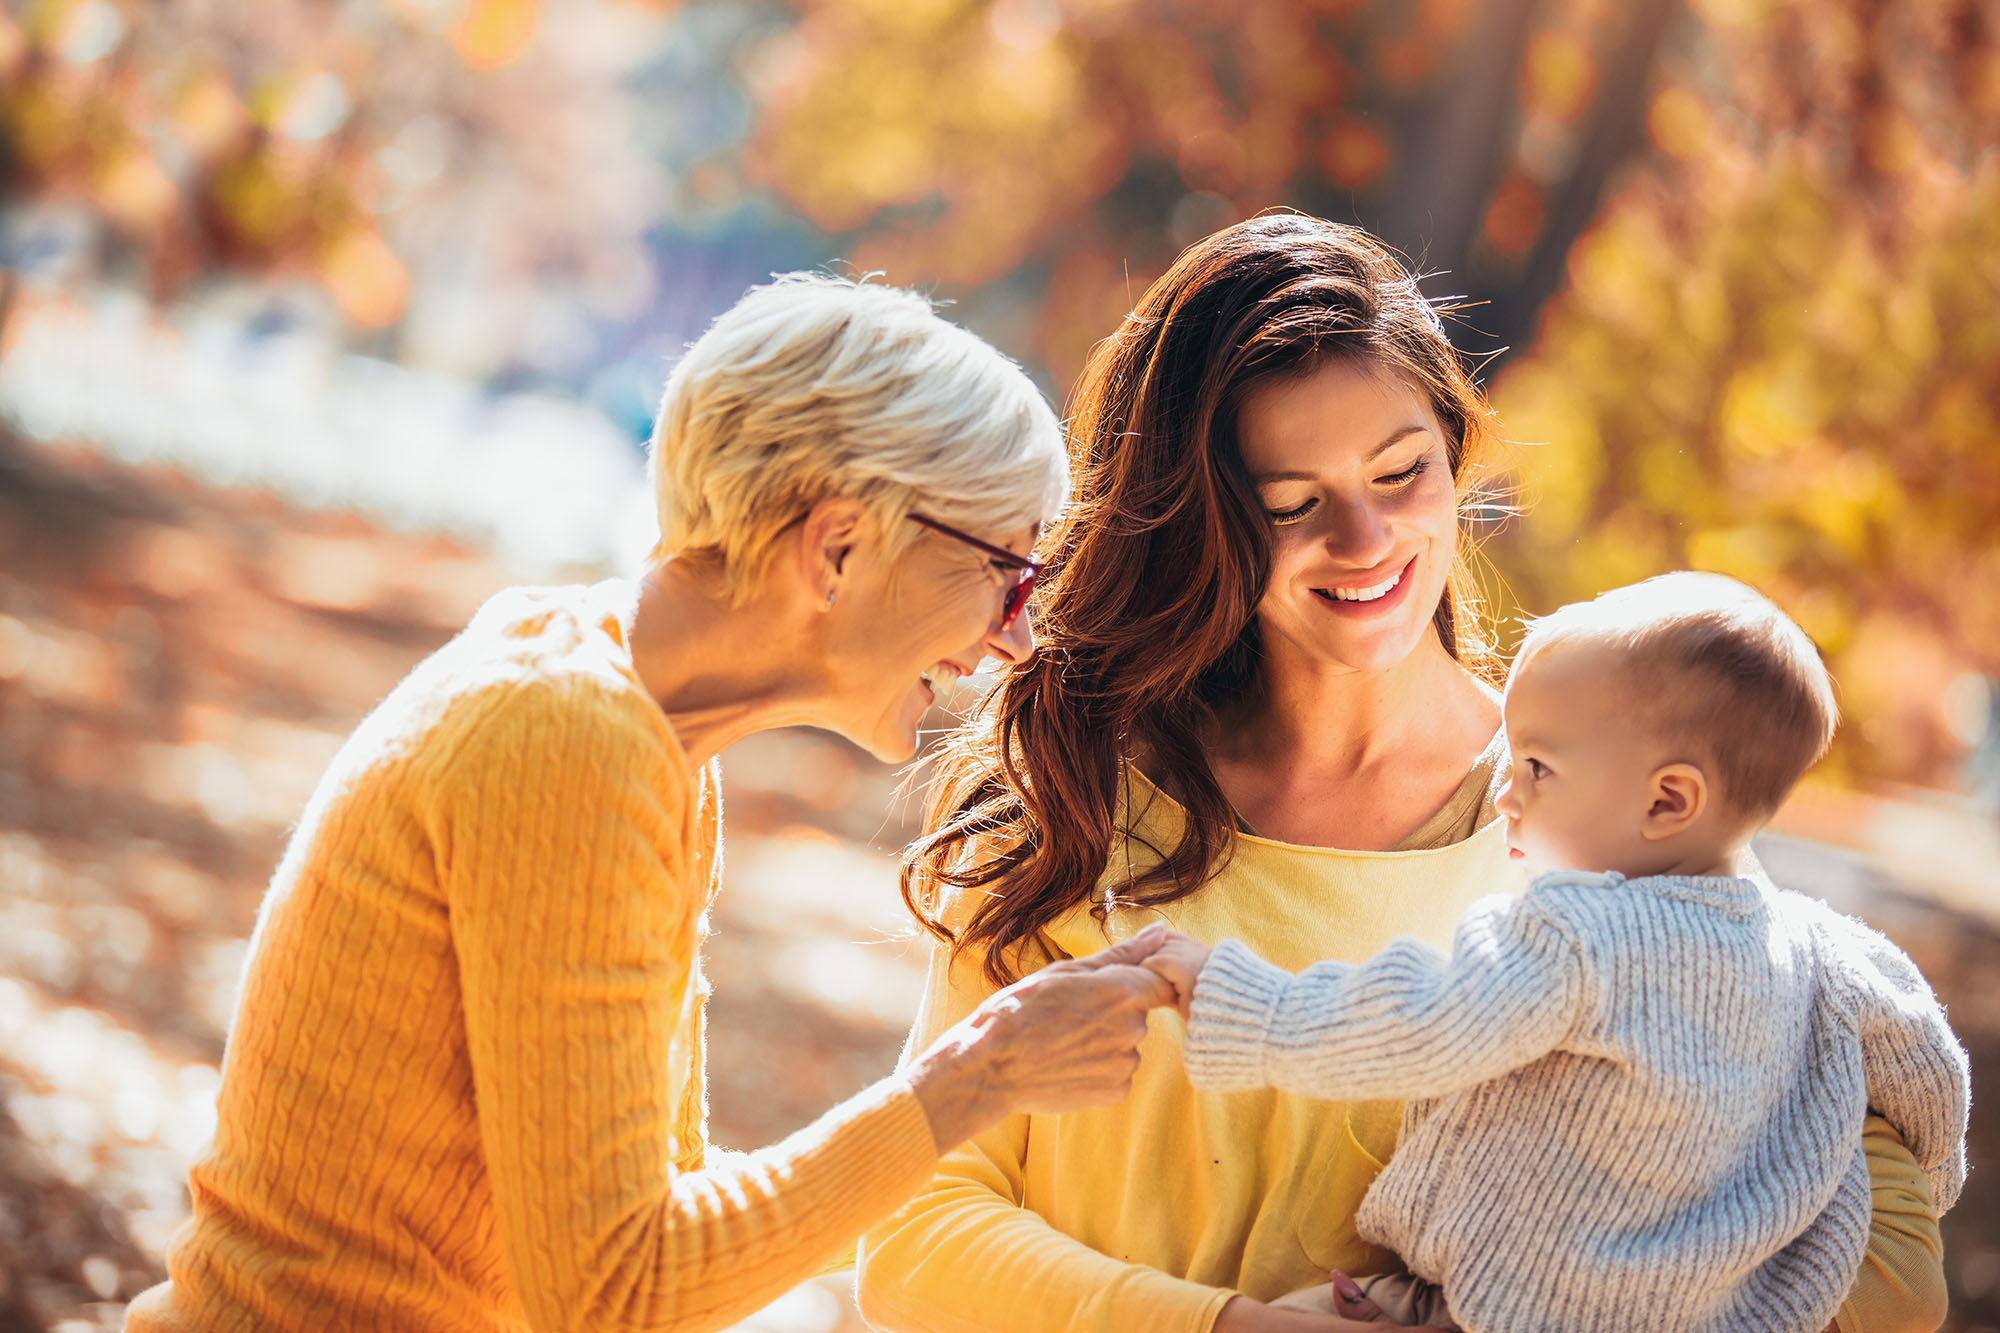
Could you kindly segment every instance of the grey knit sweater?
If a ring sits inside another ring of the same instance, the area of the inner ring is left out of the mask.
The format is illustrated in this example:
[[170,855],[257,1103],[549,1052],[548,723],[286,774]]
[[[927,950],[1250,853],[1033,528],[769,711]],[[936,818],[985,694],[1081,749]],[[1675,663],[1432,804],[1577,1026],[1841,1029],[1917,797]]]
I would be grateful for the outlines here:
[[1479,1333],[1777,1333],[1821,1330],[1851,1287],[1866,1245],[1871,1196],[1860,1130],[1870,1106],[1894,1124],[1929,1177],[1940,1213],[1954,1202],[1964,1179],[1968,1062],[1921,974],[1889,940],[1811,899],[1745,879],[1542,875],[1523,897],[1482,900],[1460,922],[1449,958],[1408,937],[1361,964],[1320,963],[1295,976],[1264,962],[1234,940],[1218,945],[1197,981],[1184,1056],[1196,1087],[1221,1092],[1271,1086],[1306,1097],[1408,1099],[1400,1148],[1368,1193],[1356,1221],[1363,1237],[1398,1251],[1413,1272],[1441,1284],[1461,1326]]

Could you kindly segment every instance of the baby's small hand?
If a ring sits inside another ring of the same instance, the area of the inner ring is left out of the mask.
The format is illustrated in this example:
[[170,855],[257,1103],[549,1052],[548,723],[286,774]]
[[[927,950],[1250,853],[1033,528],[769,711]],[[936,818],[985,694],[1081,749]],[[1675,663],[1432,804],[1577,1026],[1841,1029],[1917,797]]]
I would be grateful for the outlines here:
[[1208,959],[1212,947],[1170,930],[1157,949],[1144,960],[1144,965],[1166,980],[1174,987],[1178,1007],[1184,1019],[1189,1016],[1197,977]]

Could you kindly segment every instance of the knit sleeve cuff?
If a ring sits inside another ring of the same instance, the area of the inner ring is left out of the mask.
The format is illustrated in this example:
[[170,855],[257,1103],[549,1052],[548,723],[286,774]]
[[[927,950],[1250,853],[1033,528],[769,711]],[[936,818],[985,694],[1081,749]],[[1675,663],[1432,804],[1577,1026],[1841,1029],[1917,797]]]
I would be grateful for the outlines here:
[[1226,940],[1216,946],[1196,980],[1184,1054],[1185,1066],[1194,1087],[1211,1092],[1245,1091],[1265,1086],[1264,1058],[1272,1017],[1292,977],[1289,973],[1264,961],[1238,941]]
[[834,1177],[833,1194],[840,1197],[869,1199],[884,1213],[901,1203],[931,1178],[937,1166],[938,1155],[930,1122],[919,1098],[905,1076],[899,1073],[883,1079],[847,1100],[824,1117],[825,1141],[833,1148],[828,1158],[841,1164]]

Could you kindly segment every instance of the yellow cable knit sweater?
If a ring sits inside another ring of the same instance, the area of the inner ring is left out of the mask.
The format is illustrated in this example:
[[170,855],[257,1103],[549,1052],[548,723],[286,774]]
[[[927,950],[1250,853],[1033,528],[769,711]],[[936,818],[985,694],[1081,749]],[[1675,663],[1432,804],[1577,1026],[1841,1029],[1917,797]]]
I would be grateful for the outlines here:
[[743,1156],[706,1147],[701,944],[720,862],[718,770],[696,770],[634,673],[625,637],[636,589],[617,580],[586,589],[518,590],[495,597],[460,636],[418,667],[355,732],[323,778],[280,865],[257,927],[225,1062],[215,1143],[192,1171],[193,1215],[169,1252],[170,1279],[132,1305],[131,1330],[593,1330],[718,1328],[740,1318],[819,1269],[931,1178],[937,1159],[924,1111],[902,1080],[884,1080],[777,1146]]

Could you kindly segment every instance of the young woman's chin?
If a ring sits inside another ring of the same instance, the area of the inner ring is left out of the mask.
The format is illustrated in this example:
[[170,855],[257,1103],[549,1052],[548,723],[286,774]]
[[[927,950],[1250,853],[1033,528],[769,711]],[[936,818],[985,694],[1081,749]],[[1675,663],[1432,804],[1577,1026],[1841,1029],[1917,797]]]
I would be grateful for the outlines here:
[[1384,671],[1398,667],[1415,653],[1431,630],[1431,621],[1428,616],[1418,620],[1402,616],[1377,624],[1309,624],[1307,633],[1289,632],[1286,636],[1302,643],[1312,655],[1329,664],[1357,672]]

